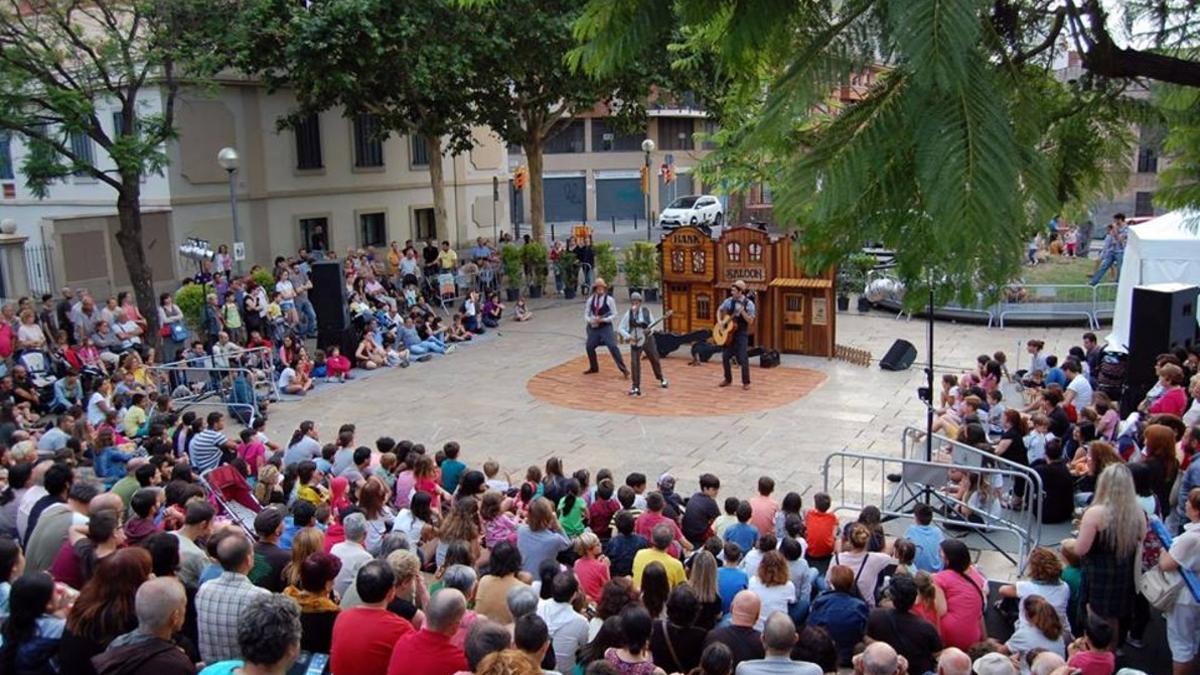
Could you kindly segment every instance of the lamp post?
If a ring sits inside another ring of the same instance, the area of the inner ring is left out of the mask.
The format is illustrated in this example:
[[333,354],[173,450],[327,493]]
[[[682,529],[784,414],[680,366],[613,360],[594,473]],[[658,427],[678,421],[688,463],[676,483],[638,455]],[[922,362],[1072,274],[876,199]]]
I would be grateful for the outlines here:
[[236,175],[240,167],[240,157],[235,148],[225,147],[220,150],[217,156],[218,163],[228,173],[229,179],[230,201],[232,219],[233,241],[233,255],[235,272],[238,276],[242,275],[244,252],[243,244],[241,240],[237,206],[236,189]]
[[655,149],[655,144],[652,139],[647,138],[641,143],[641,147],[644,152],[645,160],[645,207],[647,227],[647,242],[652,240],[651,195],[651,154]]

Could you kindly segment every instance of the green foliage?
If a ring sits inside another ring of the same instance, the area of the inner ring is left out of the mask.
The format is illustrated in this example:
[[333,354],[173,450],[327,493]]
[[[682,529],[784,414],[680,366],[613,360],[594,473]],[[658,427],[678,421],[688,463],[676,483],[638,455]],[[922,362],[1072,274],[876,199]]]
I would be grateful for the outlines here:
[[206,303],[206,295],[209,287],[199,284],[187,284],[176,291],[174,298],[175,304],[179,306],[189,326],[195,331],[201,326],[203,317],[203,310]]
[[548,251],[545,245],[538,241],[532,241],[521,246],[521,255],[523,264],[531,273],[533,277],[532,283],[539,287],[544,285],[548,274]]
[[594,244],[594,249],[595,269],[596,275],[606,280],[610,287],[615,286],[619,268],[618,259],[613,245],[611,241],[602,241]]
[[1170,159],[1170,165],[1160,173],[1160,185],[1154,199],[1158,205],[1169,209],[1196,208],[1200,205],[1200,89],[1172,86],[1162,86],[1154,93],[1169,123],[1169,130],[1164,141],[1164,151]]
[[656,286],[658,277],[658,254],[656,246],[652,242],[636,241],[622,251],[623,265],[626,283],[630,288],[644,288]]
[[500,257],[502,269],[507,287],[512,288],[519,288],[522,284],[523,260],[524,254],[523,247],[512,244],[504,244],[500,250]]
[[259,268],[252,272],[250,276],[254,282],[268,290],[273,289],[275,283],[275,279],[271,272],[264,268]]
[[573,281],[577,279],[580,268],[580,263],[577,255],[571,250],[563,250],[559,255],[557,264],[558,272],[564,279]]
[[877,261],[874,256],[863,253],[856,253],[848,256],[838,268],[838,293],[843,296],[852,293],[862,293],[865,287],[868,274],[876,265]]

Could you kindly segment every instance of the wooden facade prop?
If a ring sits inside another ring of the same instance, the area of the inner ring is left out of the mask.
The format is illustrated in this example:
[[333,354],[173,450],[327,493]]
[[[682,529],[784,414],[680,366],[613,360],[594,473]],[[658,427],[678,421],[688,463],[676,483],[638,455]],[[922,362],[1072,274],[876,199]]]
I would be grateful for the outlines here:
[[817,277],[806,276],[796,263],[790,237],[773,238],[766,232],[755,228],[737,227],[726,229],[716,241],[696,228],[682,227],[664,236],[661,243],[661,256],[664,310],[675,312],[667,323],[667,330],[676,334],[711,329],[716,320],[717,309],[735,281],[742,280],[753,295],[759,315],[751,335],[751,343],[782,352],[833,357],[835,352],[836,309],[832,269]]

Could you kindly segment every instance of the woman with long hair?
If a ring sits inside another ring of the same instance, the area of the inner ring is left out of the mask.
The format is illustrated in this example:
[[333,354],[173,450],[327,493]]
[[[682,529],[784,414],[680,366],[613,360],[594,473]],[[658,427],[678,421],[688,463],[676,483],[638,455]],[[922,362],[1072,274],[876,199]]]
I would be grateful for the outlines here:
[[789,615],[789,605],[796,601],[797,591],[791,580],[788,565],[782,554],[777,551],[770,551],[764,555],[756,573],[749,581],[749,589],[760,598],[761,608],[755,629],[761,632],[768,616],[777,611]]
[[666,620],[654,622],[650,645],[654,663],[668,673],[686,672],[699,664],[707,630],[695,625],[700,607],[697,593],[687,584],[680,584],[671,591],[666,606]]
[[940,628],[943,645],[956,647],[965,651],[985,637],[984,614],[986,607],[987,580],[971,563],[970,553],[965,543],[955,538],[942,541],[941,553],[944,569],[933,576],[934,583],[945,595],[946,609]]
[[386,506],[389,496],[389,489],[382,479],[374,475],[370,475],[359,491],[358,504],[367,520],[367,536],[365,542],[366,549],[374,555],[379,554],[383,537],[390,531],[390,514]]
[[688,675],[732,675],[734,666],[733,655],[729,647],[720,642],[714,642],[705,647],[701,655],[699,665],[688,672]]
[[54,672],[51,662],[58,653],[66,621],[61,616],[62,594],[49,574],[38,572],[32,572],[17,578],[13,583],[10,596],[10,614],[0,631],[4,643],[0,650],[0,672],[16,675],[36,675],[47,672]]
[[24,573],[25,565],[25,560],[23,552],[20,546],[14,539],[0,538],[0,623],[9,616],[9,600],[13,581]]
[[101,653],[114,638],[137,627],[138,622],[134,602],[138,588],[152,574],[152,556],[144,548],[130,547],[116,552],[97,565],[95,577],[84,585],[68,615],[59,650],[60,672],[75,673],[92,673],[91,657]]
[[[594,615],[589,622],[589,642],[594,641],[605,621],[619,616],[622,610],[629,604],[636,604],[639,600],[639,594],[633,587],[631,579],[627,577],[617,577],[607,581],[602,590],[600,600],[596,603]],[[603,658],[603,651],[594,654],[596,659]]]
[[545,472],[542,481],[543,491],[542,495],[557,505],[566,493],[566,483],[567,479],[564,474],[561,458],[555,456],[547,459],[545,463]]
[[1081,557],[1083,575],[1081,613],[1086,610],[1109,623],[1118,639],[1113,644],[1120,646],[1121,622],[1127,622],[1132,615],[1135,591],[1133,566],[1137,563],[1147,526],[1146,517],[1138,503],[1132,477],[1127,465],[1116,464],[1108,467],[1100,474],[1091,506],[1083,513],[1075,546],[1076,554]]
[[565,535],[557,520],[553,504],[548,498],[534,498],[530,503],[527,521],[518,527],[517,543],[523,559],[523,569],[531,574],[536,573],[543,561],[555,559],[558,554],[571,546],[571,542]]
[[501,541],[491,549],[489,563],[485,574],[480,578],[476,592],[475,603],[475,611],[479,614],[499,623],[506,624],[512,623],[513,619],[507,605],[507,595],[512,588],[528,584],[521,578],[521,556],[516,546],[508,541]]
[[622,675],[651,675],[656,669],[649,648],[649,643],[653,629],[653,619],[647,609],[637,605],[631,605],[622,610],[619,620],[624,641],[624,645],[620,647],[609,647],[604,654],[604,659],[616,667]]
[[455,543],[461,543],[467,547],[476,562],[486,562],[487,551],[482,547],[482,528],[479,512],[478,501],[473,497],[466,497],[455,502],[450,512],[438,529],[438,543],[435,554],[436,567],[443,568],[448,547]]
[[293,536],[291,554],[291,562],[283,568],[282,574],[285,584],[292,586],[299,586],[301,565],[313,553],[323,552],[325,536],[321,530],[315,527],[306,527],[301,529]]
[[693,559],[688,583],[695,592],[699,603],[699,610],[695,624],[699,627],[709,630],[715,627],[722,617],[722,601],[719,594],[718,581],[718,564],[713,554],[705,550],[701,550]]
[[332,594],[334,581],[341,568],[341,560],[330,554],[319,552],[307,556],[300,565],[299,585],[289,585],[283,593],[297,602],[301,612],[301,650],[328,654],[331,644],[333,626],[340,609]]
[[1067,633],[1066,628],[1054,607],[1039,595],[1031,595],[1024,598],[1020,605],[1022,620],[1008,641],[1001,646],[1001,653],[1025,655],[1034,650],[1045,650],[1064,658],[1067,656],[1064,637]]
[[1170,488],[1174,483],[1179,470],[1179,464],[1176,454],[1176,433],[1170,428],[1161,424],[1150,424],[1144,430],[1143,435],[1144,443],[1143,452],[1145,456],[1144,463],[1153,468],[1149,475],[1151,482],[1151,487],[1157,502],[1156,512],[1161,517],[1170,509],[1168,504]]
[[[433,548],[430,544],[436,545],[436,532],[440,519],[432,507],[432,496],[426,492],[416,492],[412,496],[407,508],[402,509],[393,524],[393,531],[404,533],[408,539],[410,551],[416,552],[419,550]],[[424,556],[426,560],[430,559],[431,551],[425,551]]]
[[665,568],[660,562],[652,562],[644,569],[640,588],[643,605],[653,618],[657,620],[663,616],[667,600],[671,589],[669,579]]
[[[1200,606],[1185,588],[1180,593],[1172,610],[1166,614],[1168,642],[1172,655],[1174,674],[1179,675],[1194,672],[1196,657],[1200,650],[1200,638],[1195,629],[1200,616]],[[1192,488],[1185,500],[1185,510],[1189,523],[1182,534],[1174,539],[1169,550],[1162,553],[1158,565],[1165,571],[1188,569],[1194,573],[1200,572],[1200,524],[1200,488]]]

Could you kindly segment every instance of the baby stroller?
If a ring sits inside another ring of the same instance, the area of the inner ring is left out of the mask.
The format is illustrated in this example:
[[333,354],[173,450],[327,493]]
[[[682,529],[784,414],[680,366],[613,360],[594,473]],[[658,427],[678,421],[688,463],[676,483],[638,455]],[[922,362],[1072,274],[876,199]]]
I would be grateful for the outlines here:
[[21,353],[17,358],[17,363],[25,367],[34,385],[40,389],[50,387],[58,378],[53,374],[51,361],[45,352],[30,350]]
[[214,506],[235,522],[251,537],[255,539],[254,523],[255,517],[263,509],[254,496],[246,480],[234,466],[223,465],[203,473],[199,479],[202,485],[209,491],[210,499]]

